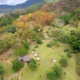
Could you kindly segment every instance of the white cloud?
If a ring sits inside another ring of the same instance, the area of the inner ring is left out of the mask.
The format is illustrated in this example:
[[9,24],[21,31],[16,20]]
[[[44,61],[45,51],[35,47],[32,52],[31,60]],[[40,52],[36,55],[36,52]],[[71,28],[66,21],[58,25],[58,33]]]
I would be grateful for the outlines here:
[[14,5],[18,4],[23,3],[28,0],[0,0],[0,4],[3,4]]

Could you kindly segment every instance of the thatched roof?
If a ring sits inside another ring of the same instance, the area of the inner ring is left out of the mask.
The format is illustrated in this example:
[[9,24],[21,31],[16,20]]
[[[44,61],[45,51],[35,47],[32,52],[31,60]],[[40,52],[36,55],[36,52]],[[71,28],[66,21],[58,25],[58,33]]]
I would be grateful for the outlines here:
[[22,59],[22,57],[19,56],[18,59],[20,62]]
[[20,61],[27,62],[32,59],[27,55],[23,57],[19,56],[18,59]]
[[32,59],[28,56],[24,56],[23,59],[24,62],[31,60]]

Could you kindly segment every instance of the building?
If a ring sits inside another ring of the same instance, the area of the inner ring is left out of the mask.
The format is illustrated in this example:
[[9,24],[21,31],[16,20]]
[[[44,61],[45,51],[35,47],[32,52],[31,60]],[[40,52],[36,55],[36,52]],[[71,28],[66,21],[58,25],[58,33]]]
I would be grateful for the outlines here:
[[27,55],[23,57],[19,56],[18,59],[20,61],[27,62],[28,63],[30,59],[31,61],[31,58]]

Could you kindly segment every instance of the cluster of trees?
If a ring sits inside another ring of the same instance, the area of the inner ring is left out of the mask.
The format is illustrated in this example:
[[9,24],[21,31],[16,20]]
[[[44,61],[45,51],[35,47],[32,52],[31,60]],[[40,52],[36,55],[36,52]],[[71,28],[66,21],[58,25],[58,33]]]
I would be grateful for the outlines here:
[[23,15],[34,12],[38,10],[45,4],[46,4],[46,2],[42,2],[37,4],[36,4],[26,9],[20,11],[16,11],[4,14],[6,15],[1,17],[0,18],[0,27],[6,26],[12,24],[12,22],[16,19],[21,15]]
[[6,41],[0,40],[0,54],[1,54],[5,51],[9,49],[11,47],[10,43],[6,43]]
[[0,65],[0,80],[3,80],[3,75],[5,71],[2,65]]
[[35,70],[37,68],[37,64],[35,60],[32,58],[29,62],[29,64],[28,65],[31,70]]
[[46,75],[48,80],[56,80],[62,77],[62,72],[63,74],[62,67],[66,67],[68,64],[68,62],[67,57],[66,59],[63,55],[62,58],[60,60],[60,65],[62,66],[56,65],[55,64],[52,71],[47,73],[47,75]]
[[57,65],[54,65],[54,66],[52,71],[47,73],[47,75],[46,75],[48,80],[56,80],[62,76],[62,67]]
[[[53,17],[48,13],[41,10],[31,13],[28,13],[30,14],[23,16],[22,14],[16,22],[13,22],[13,23],[16,27],[26,29],[30,26],[29,22],[30,21],[34,21],[34,25],[36,22],[36,24],[44,25],[49,24],[50,24],[53,19]],[[28,23],[29,25],[27,25]],[[33,24],[33,28],[34,26]]]
[[23,56],[28,54],[29,44],[26,42],[21,41],[23,42],[21,42],[22,46],[21,47],[14,50],[14,54],[17,55]]
[[15,72],[19,71],[20,69],[24,67],[24,63],[20,62],[20,61],[16,59],[12,61],[12,68],[14,71]]
[[15,31],[16,33],[16,27],[12,26],[8,26],[7,28],[6,26],[6,31],[9,33],[13,33],[13,35]]

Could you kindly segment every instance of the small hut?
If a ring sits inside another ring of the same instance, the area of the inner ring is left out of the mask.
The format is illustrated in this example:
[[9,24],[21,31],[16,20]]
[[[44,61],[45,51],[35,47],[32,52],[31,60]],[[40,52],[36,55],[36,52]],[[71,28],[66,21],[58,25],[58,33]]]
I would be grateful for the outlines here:
[[27,62],[28,63],[30,59],[31,61],[31,58],[27,55],[23,57],[19,56],[18,59],[20,61]]

